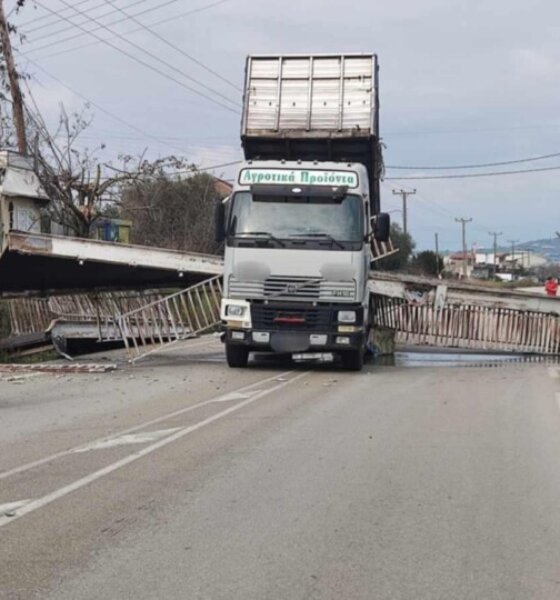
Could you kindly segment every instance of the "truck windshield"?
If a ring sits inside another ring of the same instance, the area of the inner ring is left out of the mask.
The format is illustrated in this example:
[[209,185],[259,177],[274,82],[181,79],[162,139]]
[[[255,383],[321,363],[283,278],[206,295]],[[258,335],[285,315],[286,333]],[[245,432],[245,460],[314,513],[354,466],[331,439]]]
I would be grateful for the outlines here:
[[265,232],[272,239],[301,243],[328,243],[339,249],[345,247],[342,243],[361,244],[363,239],[362,200],[358,195],[347,195],[342,198],[260,195],[255,196],[249,192],[239,192],[234,195],[229,219],[230,233],[233,237],[249,238],[256,233],[263,239]]

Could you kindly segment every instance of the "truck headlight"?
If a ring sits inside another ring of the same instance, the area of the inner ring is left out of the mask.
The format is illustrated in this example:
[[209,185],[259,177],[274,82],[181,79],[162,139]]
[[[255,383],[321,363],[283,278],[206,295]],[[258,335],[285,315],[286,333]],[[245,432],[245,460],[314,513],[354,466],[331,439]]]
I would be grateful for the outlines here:
[[338,314],[338,321],[342,323],[355,323],[356,321],[356,311],[351,311],[345,310],[343,311],[339,311]]
[[230,317],[234,317],[241,318],[245,315],[246,307],[237,305],[228,305],[226,308],[226,315]]

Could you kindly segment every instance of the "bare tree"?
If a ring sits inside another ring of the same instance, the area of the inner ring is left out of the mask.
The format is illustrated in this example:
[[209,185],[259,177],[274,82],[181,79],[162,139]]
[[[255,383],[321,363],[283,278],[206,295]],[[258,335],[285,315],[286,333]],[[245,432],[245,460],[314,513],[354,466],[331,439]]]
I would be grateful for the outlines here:
[[81,134],[91,125],[91,118],[87,114],[87,109],[69,116],[62,106],[56,130],[51,133],[42,118],[35,103],[34,111],[28,110],[29,117],[34,126],[35,138],[33,153],[37,173],[44,189],[50,200],[47,210],[50,220],[61,225],[68,233],[81,237],[89,237],[94,223],[103,213],[105,207],[116,201],[123,185],[148,180],[185,167],[187,163],[182,157],[170,156],[151,161],[143,155],[136,157],[125,155],[119,156],[120,167],[99,160],[96,155],[98,151],[104,149],[104,145],[94,149],[78,149],[77,144]]

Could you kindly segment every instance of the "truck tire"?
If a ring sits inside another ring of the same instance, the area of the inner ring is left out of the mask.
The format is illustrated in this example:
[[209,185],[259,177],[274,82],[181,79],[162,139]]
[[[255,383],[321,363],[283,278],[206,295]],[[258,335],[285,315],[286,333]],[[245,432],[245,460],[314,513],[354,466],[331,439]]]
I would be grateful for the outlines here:
[[233,345],[226,342],[226,358],[228,366],[232,368],[246,368],[248,363],[249,351],[246,347],[238,345]]
[[351,350],[341,353],[342,366],[346,369],[352,371],[361,371],[363,367],[364,363],[364,349],[360,349],[356,350]]

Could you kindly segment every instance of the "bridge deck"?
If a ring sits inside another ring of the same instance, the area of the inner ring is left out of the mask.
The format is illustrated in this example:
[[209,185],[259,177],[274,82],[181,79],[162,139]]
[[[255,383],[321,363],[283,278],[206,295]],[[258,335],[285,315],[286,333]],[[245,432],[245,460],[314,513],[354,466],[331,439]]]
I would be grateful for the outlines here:
[[44,294],[83,291],[173,286],[186,287],[222,273],[223,263],[221,257],[210,255],[182,252],[158,248],[57,236],[13,232],[8,235],[8,244],[0,257],[0,295],[7,297],[23,294]]

